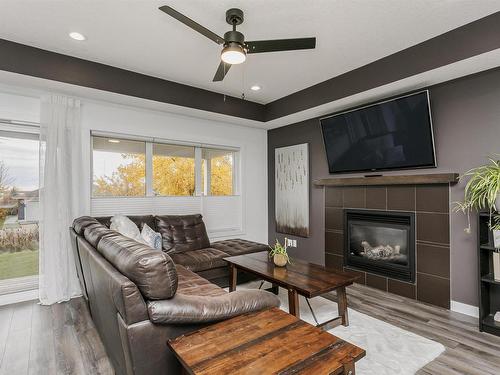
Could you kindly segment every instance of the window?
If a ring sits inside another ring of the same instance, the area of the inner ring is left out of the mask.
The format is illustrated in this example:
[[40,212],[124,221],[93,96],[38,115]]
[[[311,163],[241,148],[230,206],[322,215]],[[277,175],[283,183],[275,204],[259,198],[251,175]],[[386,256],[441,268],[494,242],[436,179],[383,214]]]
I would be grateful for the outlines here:
[[39,180],[39,134],[13,131],[4,131],[0,125],[0,280],[8,280],[8,283],[2,282],[0,286],[0,294],[9,293],[37,288],[39,236],[38,225],[38,214],[39,202],[38,198]]
[[164,143],[156,142],[152,139],[143,141],[117,138],[98,135],[92,135],[93,152],[92,156],[93,166],[93,197],[129,197],[152,196],[195,196],[199,195],[228,196],[236,194],[237,150],[195,145]]
[[145,196],[146,165],[145,161],[146,142],[140,141],[128,140],[93,136],[93,197],[122,196]]
[[191,196],[195,194],[195,147],[189,146],[184,146],[153,143],[153,190],[156,195],[167,196]]
[[204,148],[202,151],[203,167],[203,186],[205,195],[219,196],[230,195],[234,195],[234,177],[233,173],[234,165],[234,151],[219,149]]

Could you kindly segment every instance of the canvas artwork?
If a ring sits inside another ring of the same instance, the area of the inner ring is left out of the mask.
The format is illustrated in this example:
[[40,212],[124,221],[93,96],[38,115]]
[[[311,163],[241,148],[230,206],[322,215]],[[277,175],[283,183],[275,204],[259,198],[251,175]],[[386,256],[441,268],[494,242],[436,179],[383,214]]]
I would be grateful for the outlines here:
[[309,237],[309,164],[308,143],[279,148],[275,148],[275,209],[276,231],[280,233],[304,237]]

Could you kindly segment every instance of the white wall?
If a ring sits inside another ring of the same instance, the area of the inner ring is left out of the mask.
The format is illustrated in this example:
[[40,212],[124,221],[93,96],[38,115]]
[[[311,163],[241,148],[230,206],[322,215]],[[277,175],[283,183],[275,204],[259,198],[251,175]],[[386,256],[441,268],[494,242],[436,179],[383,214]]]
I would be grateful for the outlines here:
[[[100,131],[192,142],[236,147],[240,148],[241,172],[241,207],[242,211],[241,222],[242,231],[239,236],[252,240],[267,243],[267,136],[264,130],[156,111],[122,106],[114,104],[83,100],[82,109],[82,125],[84,129],[85,137],[82,141],[84,145],[84,158],[89,161],[87,170],[83,171],[89,182],[87,189],[87,199],[90,199],[90,161],[91,157],[90,142],[90,131]],[[223,233],[212,233],[211,237],[220,239],[227,236]],[[211,210],[207,211],[207,220],[211,220],[217,211]],[[211,204],[210,199],[205,199],[206,204]],[[177,205],[174,213],[179,213]],[[178,198],[172,198],[173,203]],[[221,215],[227,214],[221,210]],[[232,232],[228,237],[234,237]]]
[[[241,178],[240,185],[242,214],[240,219],[242,230],[240,237],[256,241],[267,243],[267,139],[266,130],[186,116],[136,107],[124,106],[101,101],[82,99],[82,125],[84,129],[84,136],[82,140],[86,169],[81,171],[89,182],[85,189],[86,193],[82,198],[90,201],[91,181],[91,157],[90,134],[91,130],[192,142],[236,147],[240,148]],[[0,119],[5,119],[38,122],[40,101],[30,92],[23,96],[23,88],[6,89],[0,86]],[[220,210],[213,207],[217,204],[210,202],[210,198],[205,200],[211,205],[207,211],[207,221],[215,217]],[[175,207],[173,214],[178,214],[183,207]],[[227,209],[223,205],[221,215],[228,215]],[[218,233],[218,239],[223,238],[223,233]],[[179,199],[173,198],[178,206]],[[233,205],[235,199],[229,197]],[[194,208],[186,207],[190,212]],[[226,216],[223,221],[229,221]],[[231,233],[228,237],[234,237]]]
[[0,92],[0,119],[6,120],[10,120],[32,122],[39,123],[40,100],[38,98],[31,96],[25,96],[12,93],[6,91],[4,92]]

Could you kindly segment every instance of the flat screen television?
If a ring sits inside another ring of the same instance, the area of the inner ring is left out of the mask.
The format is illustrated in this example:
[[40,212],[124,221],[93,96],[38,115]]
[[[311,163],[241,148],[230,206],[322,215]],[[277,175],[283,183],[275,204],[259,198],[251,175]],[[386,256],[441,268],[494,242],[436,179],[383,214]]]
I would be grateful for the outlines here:
[[427,90],[333,114],[320,120],[330,174],[338,173],[436,167],[431,114],[430,109],[429,94]]

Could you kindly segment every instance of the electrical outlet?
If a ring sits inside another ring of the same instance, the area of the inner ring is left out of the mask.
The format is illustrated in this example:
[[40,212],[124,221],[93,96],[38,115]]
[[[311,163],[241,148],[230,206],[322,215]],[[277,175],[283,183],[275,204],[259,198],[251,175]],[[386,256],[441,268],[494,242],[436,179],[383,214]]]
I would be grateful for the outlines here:
[[287,237],[286,243],[287,247],[297,247],[297,240],[295,239],[288,239]]

